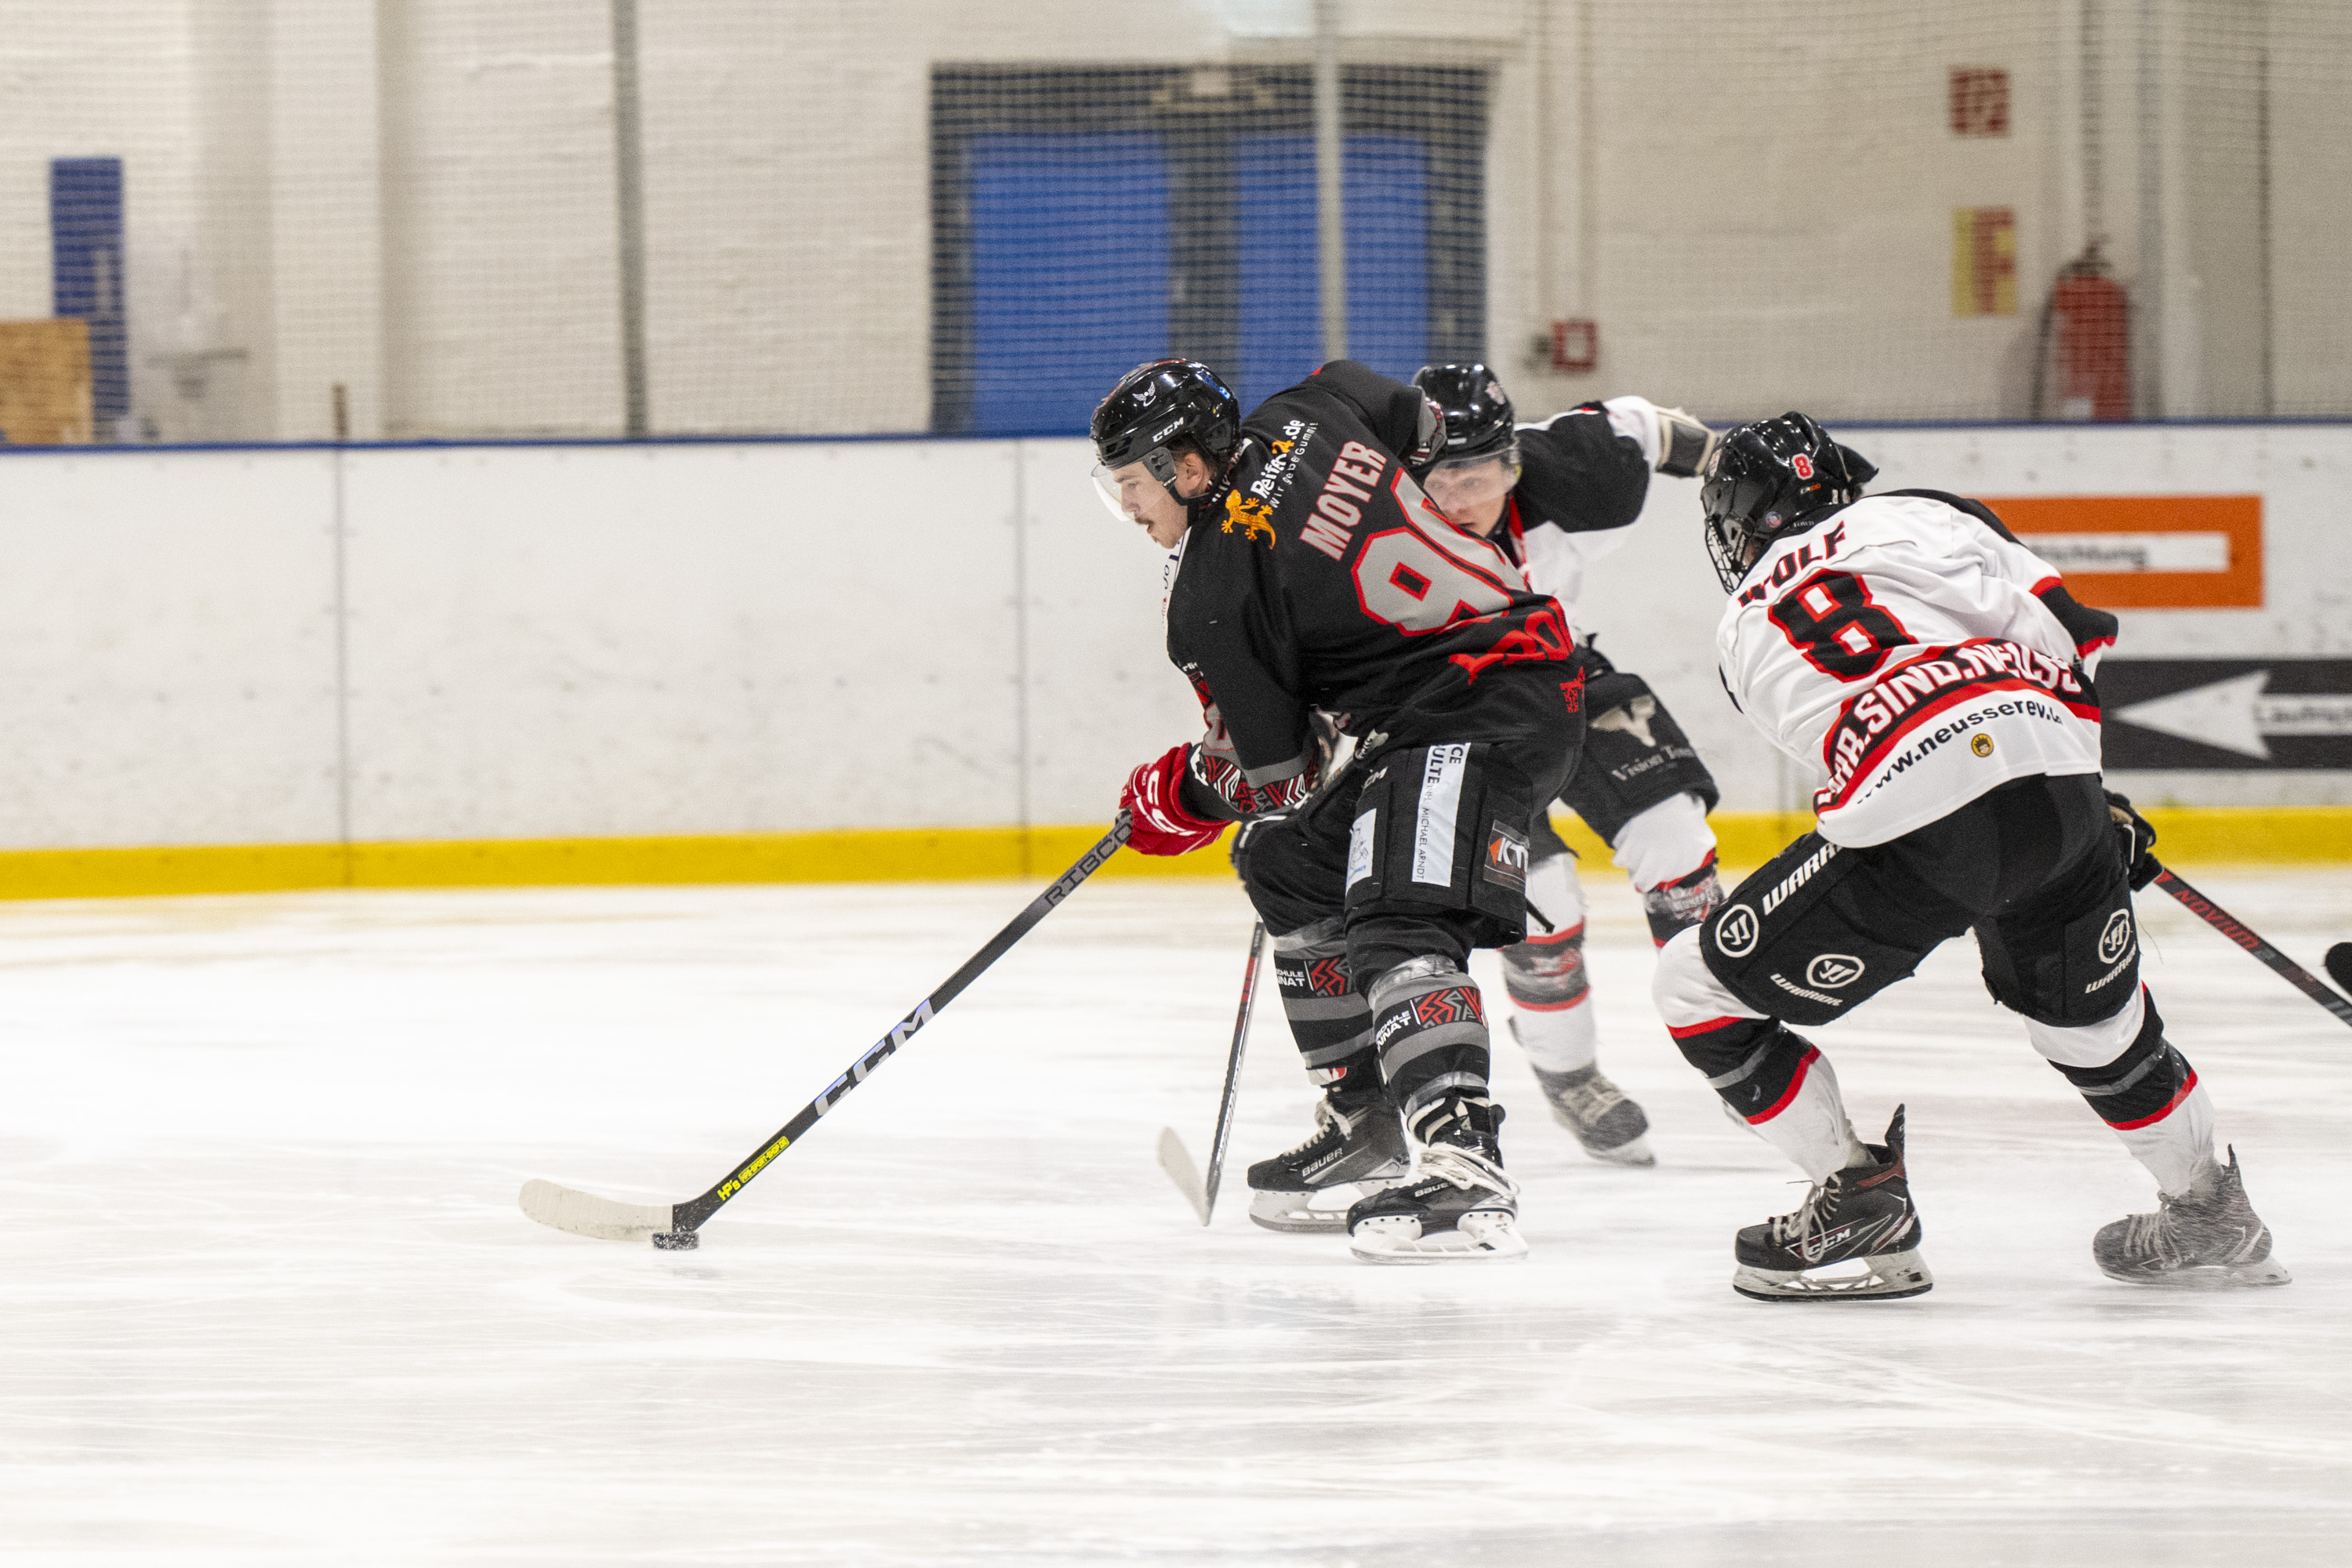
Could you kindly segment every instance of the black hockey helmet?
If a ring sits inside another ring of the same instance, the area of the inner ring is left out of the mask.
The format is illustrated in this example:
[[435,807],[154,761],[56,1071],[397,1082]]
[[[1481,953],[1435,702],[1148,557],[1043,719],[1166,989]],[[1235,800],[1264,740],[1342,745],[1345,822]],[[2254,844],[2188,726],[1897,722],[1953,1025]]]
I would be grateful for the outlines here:
[[1483,363],[1424,365],[1412,376],[1412,384],[1437,405],[1444,422],[1444,445],[1432,456],[1434,461],[1486,456],[1505,451],[1516,443],[1514,405],[1499,381]]
[[1877,469],[1867,459],[1834,441],[1811,417],[1792,410],[1778,417],[1738,426],[1721,437],[1699,474],[1707,548],[1727,594],[1736,589],[1754,562],[1773,541],[1807,528],[1832,510],[1858,498]]
[[1178,501],[1192,504],[1175,492],[1176,459],[1168,444],[1186,437],[1200,449],[1215,475],[1222,477],[1240,445],[1241,412],[1237,399],[1216,374],[1198,362],[1171,357],[1147,362],[1126,374],[1094,409],[1089,426],[1100,464],[1110,471],[1139,461]]

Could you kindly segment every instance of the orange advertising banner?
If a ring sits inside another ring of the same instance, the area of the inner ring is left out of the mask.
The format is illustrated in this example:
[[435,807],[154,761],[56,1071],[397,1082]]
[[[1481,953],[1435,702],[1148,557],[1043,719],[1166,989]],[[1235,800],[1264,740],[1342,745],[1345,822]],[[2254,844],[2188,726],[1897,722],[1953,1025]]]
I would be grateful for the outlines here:
[[1986,498],[1986,503],[2032,549],[2061,573],[2075,598],[2101,608],[2261,608],[2264,604],[2262,496],[2243,495],[2108,496]]

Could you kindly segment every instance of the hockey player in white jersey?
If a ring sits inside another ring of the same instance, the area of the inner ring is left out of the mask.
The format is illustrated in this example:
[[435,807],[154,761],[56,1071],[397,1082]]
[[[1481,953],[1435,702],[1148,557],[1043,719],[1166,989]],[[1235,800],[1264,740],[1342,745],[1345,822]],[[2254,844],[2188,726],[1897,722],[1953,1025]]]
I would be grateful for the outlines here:
[[1706,922],[1667,944],[1655,976],[1656,1002],[1680,1047],[1735,1113],[1792,1160],[1814,1184],[1800,1209],[1738,1232],[1734,1289],[1761,1300],[1911,1296],[1932,1288],[1906,1178],[1901,1108],[1879,1144],[1854,1136],[1829,1060],[1792,1027],[1833,1021],[1900,979],[1944,940],[1974,930],[1989,990],[2158,1181],[2158,1211],[2107,1224],[2093,1240],[2095,1263],[2116,1279],[2160,1286],[2284,1284],[2266,1228],[2246,1201],[2235,1158],[2216,1160],[2211,1104],[2137,977],[2138,941],[2129,894],[2155,875],[2152,830],[2100,781],[2100,713],[2091,677],[2117,622],[2084,605],[1979,502],[1924,489],[1862,496],[1874,468],[1796,413],[1725,434],[1701,474],[1707,544],[1730,600],[1717,632],[1719,667],[1730,697],[1780,748],[1820,771],[1816,826],[1733,891]]
[[[1695,477],[1714,438],[1703,423],[1635,395],[1580,405],[1546,421],[1517,426],[1507,392],[1484,363],[1425,365],[1413,381],[1444,412],[1444,445],[1423,474],[1423,488],[1455,523],[1498,544],[1524,569],[1532,588],[1556,597],[1573,629],[1589,565],[1622,544],[1643,507],[1652,473]],[[1607,844],[1642,897],[1655,942],[1703,920],[1721,899],[1714,837],[1706,818],[1720,791],[1679,726],[1638,674],[1616,668],[1580,630],[1577,659],[1585,675],[1586,745],[1560,800]],[[1540,920],[1528,942],[1502,950],[1512,1029],[1556,1117],[1593,1158],[1618,1164],[1653,1165],[1644,1111],[1601,1072],[1584,952],[1585,904],[1573,855],[1551,826],[1547,801],[1530,824],[1529,904]]]

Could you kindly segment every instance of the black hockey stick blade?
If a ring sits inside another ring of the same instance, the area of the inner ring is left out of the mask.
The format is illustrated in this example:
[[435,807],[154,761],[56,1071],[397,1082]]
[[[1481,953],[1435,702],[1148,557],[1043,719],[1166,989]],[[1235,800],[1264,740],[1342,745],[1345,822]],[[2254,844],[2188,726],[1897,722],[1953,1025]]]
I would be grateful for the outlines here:
[[[2305,994],[2340,1021],[2352,1026],[2352,1002],[2314,976],[2167,868],[2159,869],[2154,882],[2226,938]],[[2326,962],[2331,975],[2343,984],[2347,968],[2352,970],[2352,944],[2338,944],[2329,952]],[[2348,961],[2339,969],[2337,961],[2340,954]]]
[[960,968],[865,1052],[775,1134],[700,1196],[667,1206],[626,1204],[541,1180],[526,1182],[518,1200],[527,1216],[554,1228],[600,1239],[650,1239],[658,1249],[683,1250],[696,1247],[698,1228],[858,1085],[1056,908],[1129,839],[1130,822],[1123,811],[1110,831]]
[[2339,942],[2330,948],[2325,957],[2324,963],[2329,976],[2340,990],[2352,994],[2352,942]]

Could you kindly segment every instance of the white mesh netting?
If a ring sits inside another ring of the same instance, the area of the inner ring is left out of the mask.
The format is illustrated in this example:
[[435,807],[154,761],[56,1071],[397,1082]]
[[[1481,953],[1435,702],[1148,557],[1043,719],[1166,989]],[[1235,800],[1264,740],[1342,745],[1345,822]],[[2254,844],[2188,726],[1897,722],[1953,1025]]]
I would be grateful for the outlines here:
[[[1304,0],[1212,0],[1132,16],[1068,0],[981,10],[934,0],[782,5],[761,0],[91,0],[0,6],[0,425],[11,440],[272,440],[655,435],[1073,432],[1111,376],[1169,350],[1207,358],[1255,398],[1321,358],[1311,18]],[[1340,4],[1348,341],[1352,353],[1400,374],[1432,358],[1486,357],[1529,407],[1636,389],[1720,419],[1800,406],[1842,419],[2352,416],[2352,328],[2337,304],[2352,192],[2352,9],[2332,0],[1698,0],[1668,7],[1575,0],[1429,5]],[[627,105],[626,17],[635,16],[635,132]]]

